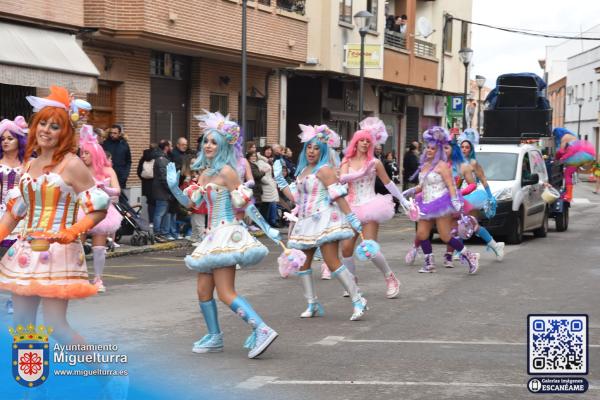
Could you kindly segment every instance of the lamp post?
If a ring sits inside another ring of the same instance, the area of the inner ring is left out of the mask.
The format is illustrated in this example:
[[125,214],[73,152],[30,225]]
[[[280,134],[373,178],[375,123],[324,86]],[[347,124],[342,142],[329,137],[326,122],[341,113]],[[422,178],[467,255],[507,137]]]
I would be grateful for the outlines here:
[[369,11],[364,10],[358,12],[354,15],[354,19],[355,23],[359,28],[359,32],[361,39],[360,66],[360,70],[359,103],[359,121],[363,119],[364,101],[364,57],[365,37],[367,33],[370,21],[373,16]]
[[240,115],[241,123],[240,123],[243,136],[246,135],[246,111],[247,75],[247,46],[246,42],[247,36],[247,0],[242,0],[242,41],[241,46],[242,68],[241,91],[241,102],[240,106],[241,110]]
[[475,79],[478,87],[478,93],[477,124],[477,130],[481,135],[481,115],[482,117],[481,110],[481,90],[483,87],[485,83],[486,79],[484,76],[480,75],[476,75]]
[[579,108],[578,115],[578,121],[577,134],[578,138],[581,138],[580,130],[581,116],[581,110],[584,103],[584,98],[577,98],[576,102]]
[[463,130],[467,128],[466,111],[467,94],[468,80],[468,67],[471,61],[473,53],[473,50],[469,48],[463,48],[459,50],[459,57],[461,61],[465,67],[465,81],[464,86],[463,109]]

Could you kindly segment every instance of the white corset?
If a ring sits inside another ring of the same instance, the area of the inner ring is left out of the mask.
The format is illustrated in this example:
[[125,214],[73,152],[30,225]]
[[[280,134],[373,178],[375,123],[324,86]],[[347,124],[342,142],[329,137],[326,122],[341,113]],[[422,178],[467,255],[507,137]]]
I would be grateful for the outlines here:
[[[374,188],[375,188],[375,181],[376,175],[375,170],[367,171],[367,172],[364,176],[357,179],[349,183],[349,187],[351,194],[351,201],[350,201],[352,205],[361,205],[369,201],[376,196]],[[351,168],[349,172],[354,172]]]
[[423,203],[429,203],[445,195],[448,191],[447,187],[441,175],[435,171],[431,171],[423,180],[424,173],[420,173],[420,178],[423,196]]

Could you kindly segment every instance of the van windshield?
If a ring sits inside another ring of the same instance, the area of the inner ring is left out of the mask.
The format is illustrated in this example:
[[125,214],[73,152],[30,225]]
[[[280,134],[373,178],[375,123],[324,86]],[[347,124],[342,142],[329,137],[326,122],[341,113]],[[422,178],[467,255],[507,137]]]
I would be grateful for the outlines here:
[[487,180],[492,181],[507,181],[515,179],[517,165],[517,161],[518,154],[510,153],[478,152],[476,156],[478,162],[483,169]]

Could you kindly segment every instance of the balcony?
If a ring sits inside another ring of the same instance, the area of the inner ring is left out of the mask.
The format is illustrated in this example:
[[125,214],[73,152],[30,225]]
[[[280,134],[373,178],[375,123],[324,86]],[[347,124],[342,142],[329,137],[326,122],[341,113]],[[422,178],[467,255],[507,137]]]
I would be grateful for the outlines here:
[[395,31],[390,30],[386,30],[385,33],[384,44],[391,47],[402,50],[407,50],[407,44],[405,36]]
[[435,58],[436,54],[436,45],[432,43],[418,39],[414,39],[414,53],[416,56],[427,57]]
[[305,15],[305,6],[306,0],[258,0],[258,4],[266,6],[272,6],[273,3],[276,3],[276,7],[283,10],[301,15]]

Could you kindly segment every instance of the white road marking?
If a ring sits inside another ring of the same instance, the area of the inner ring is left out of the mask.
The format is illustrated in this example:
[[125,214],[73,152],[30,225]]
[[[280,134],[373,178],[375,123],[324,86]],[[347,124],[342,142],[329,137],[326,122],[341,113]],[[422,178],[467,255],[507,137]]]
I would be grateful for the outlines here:
[[[331,346],[344,342],[345,343],[396,343],[403,344],[401,343],[412,344],[432,344],[449,345],[453,344],[458,345],[485,345],[514,346],[526,346],[527,343],[492,341],[460,341],[438,340],[413,340],[379,339],[346,339],[345,337],[337,336],[328,336],[314,344],[318,345]],[[600,344],[589,344],[589,348],[600,348]]]
[[271,376],[255,376],[248,379],[247,380],[236,385],[236,388],[241,389],[245,389],[252,390],[257,389],[267,384],[274,382],[278,378]]
[[573,198],[571,202],[573,204],[589,204],[591,203],[589,199],[585,198]]

